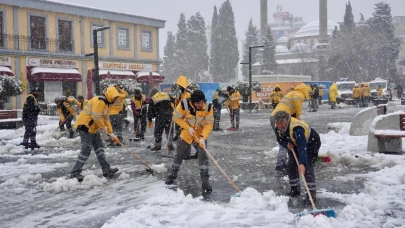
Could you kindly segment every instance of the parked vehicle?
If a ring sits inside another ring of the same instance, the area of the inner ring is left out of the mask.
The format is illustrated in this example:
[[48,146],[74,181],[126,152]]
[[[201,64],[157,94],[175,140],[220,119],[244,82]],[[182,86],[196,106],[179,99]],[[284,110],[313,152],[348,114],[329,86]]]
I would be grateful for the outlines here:
[[370,100],[378,99],[377,98],[377,90],[379,86],[381,86],[383,90],[383,98],[388,98],[387,87],[388,89],[388,80],[383,79],[378,77],[378,78],[369,82],[369,86],[371,91],[370,96]]
[[337,100],[336,100],[338,104],[341,102],[345,102],[346,99],[352,99],[352,89],[355,87],[356,83],[355,81],[337,81],[336,84],[338,89],[338,93]]

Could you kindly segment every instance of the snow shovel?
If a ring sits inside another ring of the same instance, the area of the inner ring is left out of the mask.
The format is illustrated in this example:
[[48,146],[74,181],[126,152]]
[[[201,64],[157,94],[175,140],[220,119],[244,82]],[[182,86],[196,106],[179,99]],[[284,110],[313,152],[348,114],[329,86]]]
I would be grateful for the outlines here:
[[[300,173],[301,176],[303,181],[313,209],[312,211],[298,213],[298,216],[302,216],[310,214],[314,216],[314,217],[318,215],[326,215],[324,216],[335,218],[336,216],[336,212],[334,211],[335,210],[330,208],[326,209],[316,209],[315,204],[313,200],[312,196],[310,192],[306,181],[305,176],[303,173]],[[292,153],[296,162],[298,168],[299,164],[299,163],[296,155],[294,150],[292,150]]]
[[[141,159],[133,152],[129,149],[123,144],[120,141],[119,144],[123,147],[130,153],[138,160],[146,167],[146,171],[153,175],[155,174],[152,168],[150,167]],[[109,133],[108,135],[110,135]]]
[[64,125],[66,121],[72,114],[70,114],[65,118],[64,122],[63,120],[62,122],[55,130],[55,131],[59,129],[62,125]]
[[207,155],[215,165],[227,179],[232,186],[234,187],[237,192],[237,193],[230,197],[240,197],[240,190],[230,178],[220,166],[217,162],[208,151],[204,145],[199,142],[199,139],[195,133],[194,132],[193,136],[196,142],[198,142],[198,145],[205,151]]

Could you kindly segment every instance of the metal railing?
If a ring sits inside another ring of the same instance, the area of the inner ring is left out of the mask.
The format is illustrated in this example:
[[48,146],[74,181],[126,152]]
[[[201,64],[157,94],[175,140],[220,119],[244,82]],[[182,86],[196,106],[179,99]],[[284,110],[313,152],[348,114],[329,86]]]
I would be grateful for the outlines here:
[[20,35],[2,34],[0,42],[1,48],[9,49],[14,50],[20,50],[25,51],[29,50],[33,51],[54,52],[73,52],[74,48],[74,40],[59,39],[39,37],[25,36]]

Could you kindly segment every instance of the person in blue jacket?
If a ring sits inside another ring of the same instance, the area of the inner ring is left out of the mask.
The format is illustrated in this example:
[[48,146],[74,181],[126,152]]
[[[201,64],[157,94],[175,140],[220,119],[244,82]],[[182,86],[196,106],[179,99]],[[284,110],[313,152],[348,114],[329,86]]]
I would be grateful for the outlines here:
[[[290,116],[290,114],[284,111],[278,111],[274,117],[276,126],[275,130],[278,143],[283,147],[288,149],[288,170],[289,182],[291,189],[287,195],[291,197],[296,197],[300,195],[300,183],[299,174],[304,174],[310,192],[314,201],[316,201],[316,184],[315,179],[314,164],[317,158],[321,143],[320,137],[318,133],[305,122]],[[302,203],[306,205],[310,205],[308,194]],[[292,153],[296,153],[299,165],[297,167],[297,164]]]

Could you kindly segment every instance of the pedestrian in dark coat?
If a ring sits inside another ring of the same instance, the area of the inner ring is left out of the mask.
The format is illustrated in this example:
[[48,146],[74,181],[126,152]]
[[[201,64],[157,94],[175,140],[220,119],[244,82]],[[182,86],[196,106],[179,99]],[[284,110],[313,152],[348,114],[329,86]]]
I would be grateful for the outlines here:
[[[30,147],[32,151],[34,148],[40,148],[36,141],[36,129],[38,117],[40,110],[40,108],[37,99],[40,94],[41,91],[40,91],[39,87],[34,87],[28,95],[25,101],[23,109],[22,118],[24,123],[25,131],[24,137],[23,140],[23,144],[27,150],[29,146]],[[29,145],[29,139],[31,143]]]

